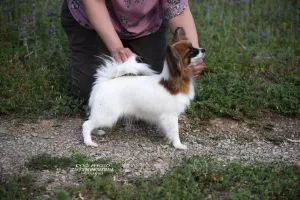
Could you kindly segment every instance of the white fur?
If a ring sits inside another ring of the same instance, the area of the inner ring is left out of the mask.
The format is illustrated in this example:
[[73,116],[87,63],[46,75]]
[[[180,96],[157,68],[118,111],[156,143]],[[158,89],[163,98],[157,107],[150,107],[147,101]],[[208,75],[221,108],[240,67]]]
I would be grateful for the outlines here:
[[[91,110],[89,118],[83,125],[83,131],[84,143],[89,146],[99,146],[91,140],[91,130],[102,127],[112,127],[120,117],[133,116],[160,125],[163,129],[167,137],[172,143],[175,148],[182,149],[187,149],[186,145],[182,144],[179,137],[178,120],[179,115],[189,106],[190,102],[194,97],[194,88],[192,82],[190,85],[190,91],[188,95],[180,94],[172,95],[159,83],[162,78],[169,79],[169,69],[165,61],[162,74],[156,74],[145,64],[135,62],[136,54],[122,64],[118,64],[111,59],[106,61],[105,66],[98,69],[96,76],[97,79],[93,87],[89,101],[89,106]],[[146,74],[146,76],[120,76],[128,73],[139,74],[139,73]]]

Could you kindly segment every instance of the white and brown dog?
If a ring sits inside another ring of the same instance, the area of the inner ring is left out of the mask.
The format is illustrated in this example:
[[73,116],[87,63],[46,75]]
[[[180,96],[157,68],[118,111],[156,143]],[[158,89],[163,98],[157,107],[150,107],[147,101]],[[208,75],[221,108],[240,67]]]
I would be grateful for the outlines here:
[[[91,146],[98,146],[92,141],[91,134],[92,130],[97,128],[112,127],[120,117],[132,116],[141,119],[155,123],[162,127],[167,137],[172,143],[175,148],[182,149],[188,148],[181,143],[179,136],[178,117],[189,106],[190,102],[194,97],[194,90],[190,66],[194,64],[205,56],[205,50],[192,47],[191,43],[187,39],[185,35],[184,29],[180,27],[176,29],[172,42],[168,45],[166,58],[163,70],[161,74],[157,74],[152,71],[147,64],[136,62],[136,55],[133,56],[123,63],[119,64],[112,59],[106,59],[105,65],[98,69],[96,76],[96,80],[93,87],[89,101],[90,115],[87,121],[82,126],[83,130],[84,144]],[[126,74],[144,74],[144,76],[121,76]]]

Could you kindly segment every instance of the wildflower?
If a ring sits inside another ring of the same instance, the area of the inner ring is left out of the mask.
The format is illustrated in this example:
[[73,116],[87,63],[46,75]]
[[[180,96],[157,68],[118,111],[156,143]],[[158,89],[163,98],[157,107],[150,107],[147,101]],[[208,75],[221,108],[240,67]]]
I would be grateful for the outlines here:
[[246,11],[244,14],[245,17],[248,17],[249,15],[248,11],[247,13]]
[[4,7],[3,11],[4,9],[4,12],[10,12],[10,9],[8,7]]
[[52,16],[58,14],[52,10],[49,10],[48,12],[48,16]]
[[47,114],[43,117],[46,119],[49,119],[53,116],[51,114]]
[[247,1],[249,0],[244,0],[245,3],[249,2]]
[[264,32],[262,32],[261,35],[261,37],[266,37],[268,35]]
[[27,21],[27,16],[25,15],[23,15],[23,20],[24,22]]
[[252,52],[252,56],[255,57],[257,56],[257,53],[256,52]]
[[29,16],[28,20],[31,22],[35,20],[35,16]]
[[243,53],[240,53],[237,55],[242,56],[243,56]]
[[206,13],[210,12],[209,11],[209,8],[207,8],[203,11]]
[[55,31],[55,29],[51,27],[49,28],[47,28],[47,32],[50,34],[53,34]]
[[300,31],[300,27],[296,27],[296,30],[299,31]]

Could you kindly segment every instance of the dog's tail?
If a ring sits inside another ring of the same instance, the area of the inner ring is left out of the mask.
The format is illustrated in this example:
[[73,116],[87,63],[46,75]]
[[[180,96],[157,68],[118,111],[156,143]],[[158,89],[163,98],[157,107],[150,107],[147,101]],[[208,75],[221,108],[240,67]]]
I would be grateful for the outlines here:
[[149,65],[148,65],[144,63],[139,63],[136,61],[137,55],[134,54],[134,55],[129,58],[123,63],[117,63],[113,58],[109,57],[104,57],[104,65],[100,67],[97,71],[95,76],[96,80],[95,85],[102,82],[118,77],[130,74],[135,75],[147,75],[147,76],[156,74],[156,72],[150,69]]

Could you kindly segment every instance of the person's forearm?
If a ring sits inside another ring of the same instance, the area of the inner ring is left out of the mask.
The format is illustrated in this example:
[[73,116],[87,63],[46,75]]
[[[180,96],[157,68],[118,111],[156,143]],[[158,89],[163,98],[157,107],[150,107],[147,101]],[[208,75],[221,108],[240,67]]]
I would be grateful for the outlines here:
[[106,7],[105,0],[83,0],[83,1],[89,20],[98,34],[104,42],[106,46],[111,53],[123,47],[123,45],[114,28],[109,15],[108,11]]
[[196,29],[193,17],[190,10],[189,6],[187,4],[187,6],[183,12],[179,15],[173,18],[169,19],[169,25],[172,32],[173,32],[173,34],[177,27],[183,27],[186,33],[187,38],[191,41],[192,45],[197,48],[199,47],[198,40],[197,32]]

